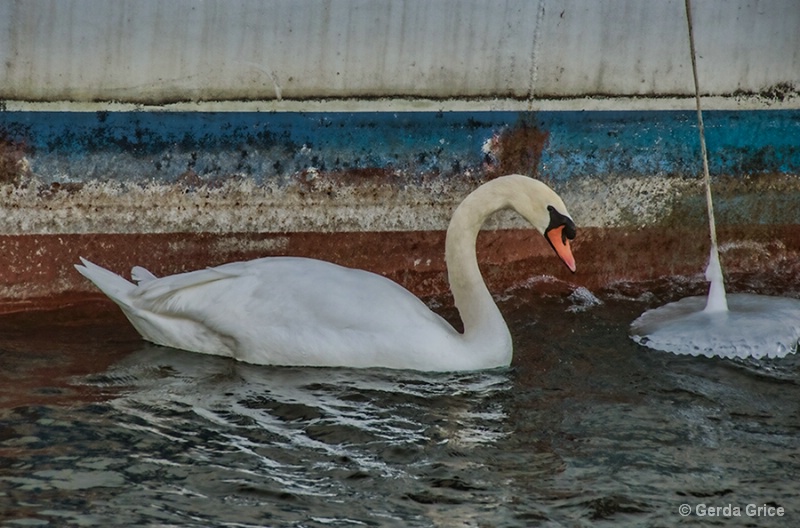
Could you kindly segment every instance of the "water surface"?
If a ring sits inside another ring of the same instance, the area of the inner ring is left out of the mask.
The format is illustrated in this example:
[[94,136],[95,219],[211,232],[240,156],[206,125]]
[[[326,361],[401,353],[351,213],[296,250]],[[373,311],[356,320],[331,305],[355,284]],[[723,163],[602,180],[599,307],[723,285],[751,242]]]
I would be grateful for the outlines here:
[[[0,317],[0,523],[4,526],[512,526],[788,526],[800,520],[800,361],[795,354],[779,360],[744,361],[677,356],[640,347],[627,336],[629,324],[645,309],[685,295],[670,284],[669,295],[625,291],[625,287],[597,293],[569,286],[535,283],[500,298],[516,342],[514,365],[508,369],[462,374],[430,374],[407,371],[262,367],[143,344],[117,313],[89,305]],[[747,504],[785,509],[784,517],[747,516]],[[720,508],[721,516],[708,517],[708,507]],[[686,518],[678,513],[683,503],[692,509]]]

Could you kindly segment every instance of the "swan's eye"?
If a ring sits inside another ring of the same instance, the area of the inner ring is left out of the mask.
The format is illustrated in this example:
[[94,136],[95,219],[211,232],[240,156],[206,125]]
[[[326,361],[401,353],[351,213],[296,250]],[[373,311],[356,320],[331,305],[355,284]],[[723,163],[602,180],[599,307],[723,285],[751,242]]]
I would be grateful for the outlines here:
[[548,232],[553,229],[564,226],[561,232],[562,236],[562,242],[565,243],[567,239],[571,240],[575,238],[576,234],[576,227],[572,219],[567,216],[562,214],[553,206],[549,205],[547,208],[550,215],[550,222],[545,232]]

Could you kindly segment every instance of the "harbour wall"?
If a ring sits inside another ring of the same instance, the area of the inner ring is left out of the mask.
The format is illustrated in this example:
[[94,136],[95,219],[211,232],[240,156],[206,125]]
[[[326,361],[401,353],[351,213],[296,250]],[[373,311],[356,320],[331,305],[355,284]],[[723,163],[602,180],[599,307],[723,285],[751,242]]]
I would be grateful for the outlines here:
[[[3,73],[0,100],[93,102],[104,101],[157,105],[185,101],[259,101],[269,108],[268,102],[383,98],[544,100],[563,98],[692,96],[693,90],[684,0],[437,0],[313,0],[300,3],[293,0],[220,0],[200,2],[192,0],[72,0],[18,0],[0,2],[0,65]],[[800,11],[795,0],[707,0],[694,2],[693,15],[703,95],[785,94],[797,89],[800,60]]]
[[[574,276],[558,263],[548,246],[511,214],[497,214],[479,239],[479,258],[493,292],[522,287],[568,289],[583,286],[635,297],[666,277],[688,277],[674,291],[699,286],[708,249],[705,204],[683,1],[379,2],[259,2],[31,2],[0,3],[0,53],[5,67],[0,99],[0,311],[27,309],[91,298],[97,294],[71,267],[81,255],[124,274],[136,263],[163,275],[239,259],[288,254],[320,258],[384,273],[422,296],[446,294],[443,233],[455,205],[478,184],[503,174],[523,173],[547,182],[562,195],[580,229],[574,247],[579,269]],[[792,1],[758,2],[697,2],[695,17],[703,102],[723,261],[735,289],[794,293],[800,274],[800,97],[800,12]]]

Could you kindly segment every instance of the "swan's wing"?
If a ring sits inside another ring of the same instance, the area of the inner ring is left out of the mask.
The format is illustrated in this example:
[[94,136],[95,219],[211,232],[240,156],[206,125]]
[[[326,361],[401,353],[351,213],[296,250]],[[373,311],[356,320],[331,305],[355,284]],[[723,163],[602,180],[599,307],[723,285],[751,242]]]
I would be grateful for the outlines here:
[[318,325],[364,332],[384,334],[392,329],[400,329],[423,331],[419,326],[427,323],[452,328],[442,318],[430,310],[420,299],[398,284],[382,276],[363,270],[348,268],[322,261],[306,259],[287,259],[278,265],[288,264],[292,269],[285,269],[269,279],[264,276],[267,272],[258,273],[259,281],[257,295],[259,299],[277,295],[287,307],[291,307],[293,311],[282,311],[280,318],[288,324],[297,321],[295,315],[300,312]]
[[[236,278],[236,274],[222,272],[217,268],[210,268],[158,278],[143,270],[153,278],[145,276],[143,281],[141,276],[136,276],[137,268],[133,269],[134,280],[141,281],[136,291],[135,296],[138,306],[152,308],[166,304],[169,300],[180,296],[182,292],[195,288],[199,288],[203,286],[220,280]],[[144,269],[139,267],[138,272]]]
[[243,262],[238,262],[146,281],[138,287],[135,294],[137,307],[174,315],[182,313],[219,317],[246,310],[249,318],[257,316],[262,318],[261,325],[276,321],[288,326],[293,323],[305,326],[327,324],[340,328],[373,330],[392,322],[417,316],[441,323],[443,319],[429,310],[421,300],[396,283],[379,275],[318,260],[292,257],[272,257]]
[[[240,350],[259,350],[267,347],[280,357],[269,359],[271,363],[316,364],[358,364],[351,356],[358,349],[385,353],[388,344],[412,348],[417,341],[433,347],[438,340],[451,339],[456,333],[446,322],[412,294],[397,284],[381,276],[361,270],[355,270],[316,260],[290,257],[274,257],[230,264],[152,280],[137,288],[135,304],[138,308],[175,320],[190,320],[236,343],[230,347]],[[254,362],[261,362],[259,358],[239,357]],[[366,357],[363,361],[366,366],[375,359]]]

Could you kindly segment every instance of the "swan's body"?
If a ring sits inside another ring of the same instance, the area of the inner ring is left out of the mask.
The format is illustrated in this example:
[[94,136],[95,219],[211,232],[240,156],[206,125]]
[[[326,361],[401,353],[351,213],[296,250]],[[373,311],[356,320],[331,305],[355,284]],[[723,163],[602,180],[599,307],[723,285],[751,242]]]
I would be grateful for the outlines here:
[[567,239],[574,237],[574,226],[561,199],[543,183],[515,174],[492,180],[469,195],[456,210],[447,233],[446,252],[450,285],[466,331],[462,335],[405,288],[379,275],[312,259],[288,257],[269,257],[159,278],[137,266],[131,273],[138,286],[86,260],[76,268],[120,306],[129,320],[145,339],[158,344],[191,351],[226,356],[255,364],[400,368],[433,371],[475,370],[510,365],[513,344],[508,329],[480,275],[475,252],[475,240],[486,217],[497,210],[512,207],[530,221],[550,242],[568,266],[574,271],[574,264]]

